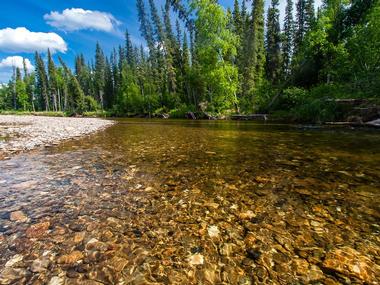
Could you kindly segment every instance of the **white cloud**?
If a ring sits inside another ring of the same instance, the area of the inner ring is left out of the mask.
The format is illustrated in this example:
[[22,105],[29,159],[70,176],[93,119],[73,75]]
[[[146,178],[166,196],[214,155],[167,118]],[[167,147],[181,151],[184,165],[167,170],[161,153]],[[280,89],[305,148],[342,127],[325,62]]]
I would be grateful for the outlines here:
[[[23,62],[24,58],[20,56],[10,56],[0,61],[0,69],[7,69],[15,67],[17,67],[21,69],[23,69]],[[31,63],[29,59],[25,58],[25,62],[26,68],[30,71],[34,70],[34,66]]]
[[69,32],[88,29],[93,30],[97,30],[107,32],[113,32],[116,30],[117,26],[121,24],[112,14],[98,11],[86,10],[79,8],[73,8],[69,9],[66,9],[61,13],[53,10],[50,14],[45,14],[44,17],[48,24],[61,30]]
[[0,51],[9,52],[36,52],[34,51],[45,52],[49,48],[53,52],[67,52],[67,44],[59,35],[55,33],[33,32],[30,31],[24,27],[19,27],[15,29],[10,28],[0,29]]

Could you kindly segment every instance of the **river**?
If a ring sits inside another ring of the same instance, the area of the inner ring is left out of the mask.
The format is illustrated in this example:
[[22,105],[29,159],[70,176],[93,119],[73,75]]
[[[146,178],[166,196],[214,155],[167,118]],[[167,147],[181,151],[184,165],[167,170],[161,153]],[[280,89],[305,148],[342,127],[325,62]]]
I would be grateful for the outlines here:
[[105,130],[78,140],[69,141],[53,147],[17,155],[0,163],[0,284],[291,284],[380,284],[380,133],[375,130],[357,130],[289,125],[218,121],[122,120]]

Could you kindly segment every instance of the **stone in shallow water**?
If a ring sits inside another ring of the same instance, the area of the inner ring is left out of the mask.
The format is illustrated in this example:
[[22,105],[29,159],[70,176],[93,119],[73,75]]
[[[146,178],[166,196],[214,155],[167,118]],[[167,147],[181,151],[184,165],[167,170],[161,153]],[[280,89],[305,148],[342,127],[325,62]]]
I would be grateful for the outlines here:
[[74,234],[73,241],[76,244],[80,243],[84,240],[85,236],[86,233],[84,232],[77,232]]
[[62,255],[62,256],[58,258],[57,262],[61,264],[73,264],[82,259],[83,258],[83,254],[79,251],[73,251],[73,252],[67,255]]
[[45,258],[41,259],[34,260],[30,268],[30,271],[37,273],[43,272],[46,271],[50,263],[49,259]]
[[45,235],[50,226],[50,222],[40,222],[42,223],[35,224],[31,226],[26,230],[26,234],[28,238],[37,238],[41,237]]
[[3,269],[0,274],[0,284],[4,284],[5,285],[10,284],[14,284],[18,281],[23,278],[27,275],[27,271],[25,269],[19,268],[13,268],[7,267]]
[[64,282],[63,278],[56,276],[54,277],[52,277],[48,284],[49,285],[62,285]]
[[204,259],[203,255],[199,254],[195,254],[195,255],[190,256],[188,260],[189,260],[189,264],[192,265],[202,265],[204,263]]
[[208,234],[211,238],[218,237],[220,233],[220,232],[217,226],[212,226],[208,227]]
[[15,211],[10,214],[10,220],[12,221],[16,221],[23,222],[27,221],[28,218],[27,217],[22,211]]
[[18,255],[14,255],[10,260],[9,259],[5,265],[5,267],[11,267],[15,264],[23,260],[23,256],[19,254],[16,254]]
[[374,263],[367,257],[361,254],[357,251],[349,247],[343,247],[341,248],[332,250],[328,253],[324,262],[323,263],[323,267],[329,270],[337,272],[347,276],[357,278],[367,283],[372,284],[377,284],[375,283],[380,277],[380,267]]

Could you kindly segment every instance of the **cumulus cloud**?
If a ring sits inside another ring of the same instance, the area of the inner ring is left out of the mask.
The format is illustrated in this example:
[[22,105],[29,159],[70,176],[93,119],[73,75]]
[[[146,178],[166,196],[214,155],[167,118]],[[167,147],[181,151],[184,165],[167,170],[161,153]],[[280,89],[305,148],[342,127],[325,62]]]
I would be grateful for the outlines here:
[[67,52],[67,44],[59,35],[55,33],[33,32],[30,31],[24,27],[19,27],[15,29],[10,28],[0,29],[0,51],[9,52],[13,53],[16,52],[26,52],[45,51],[49,48],[53,52]]
[[[6,69],[10,68],[17,67],[22,69],[24,67],[23,64],[24,58],[20,56],[10,56],[0,61],[0,69]],[[26,68],[30,71],[34,70],[34,66],[31,63],[29,59],[25,58],[25,62]]]
[[50,14],[45,14],[44,18],[48,24],[64,31],[69,32],[80,30],[85,30],[85,29],[102,31],[107,32],[112,32],[116,30],[117,26],[121,24],[112,14],[98,11],[86,10],[79,8],[73,8],[69,9],[66,9],[61,13],[53,10]]

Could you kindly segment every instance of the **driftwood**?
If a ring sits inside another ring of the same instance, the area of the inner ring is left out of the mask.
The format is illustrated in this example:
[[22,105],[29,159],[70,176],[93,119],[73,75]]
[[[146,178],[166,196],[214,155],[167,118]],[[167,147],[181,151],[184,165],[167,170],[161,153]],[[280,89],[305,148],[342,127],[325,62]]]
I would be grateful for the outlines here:
[[369,121],[371,122],[366,122],[365,125],[368,126],[373,127],[380,128],[380,119],[376,119],[378,120]]
[[264,121],[268,120],[268,115],[266,114],[251,114],[249,115],[231,115],[231,119],[234,120],[264,120]]

